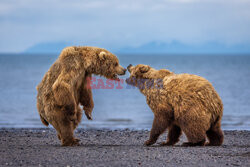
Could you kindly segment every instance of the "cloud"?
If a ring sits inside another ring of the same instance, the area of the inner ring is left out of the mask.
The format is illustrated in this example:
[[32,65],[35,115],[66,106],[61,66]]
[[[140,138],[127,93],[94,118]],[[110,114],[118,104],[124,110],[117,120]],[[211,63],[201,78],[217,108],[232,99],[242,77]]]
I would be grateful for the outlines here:
[[104,0],[76,0],[72,1],[62,0],[2,0],[0,3],[0,52],[20,52],[37,43],[59,41],[71,42],[77,44],[94,45],[111,48],[117,48],[125,46],[138,46],[153,41],[170,42],[174,40],[189,44],[198,44],[210,41],[214,41],[230,45],[250,42],[250,1],[246,0],[172,0],[140,0],[136,1],[128,0],[124,1],[110,0],[102,1]]

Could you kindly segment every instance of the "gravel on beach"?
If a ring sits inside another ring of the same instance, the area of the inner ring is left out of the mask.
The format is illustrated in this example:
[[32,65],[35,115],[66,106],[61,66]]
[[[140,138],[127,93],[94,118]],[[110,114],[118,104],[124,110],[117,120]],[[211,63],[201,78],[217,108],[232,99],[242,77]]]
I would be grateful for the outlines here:
[[94,130],[78,129],[75,136],[81,140],[81,145],[73,147],[61,147],[58,139],[57,139],[55,130],[50,128],[44,129],[6,129],[2,128],[0,131],[0,166],[63,166],[67,167],[76,166],[158,166],[250,166],[250,131],[224,131],[225,137],[223,145],[218,147],[181,147],[182,142],[186,141],[185,135],[182,135],[180,142],[173,147],[171,146],[159,146],[159,143],[166,140],[166,134],[164,134],[160,137],[155,145],[149,147],[143,146],[144,141],[148,139],[149,135],[149,131],[143,130],[131,130],[127,129],[123,130]]

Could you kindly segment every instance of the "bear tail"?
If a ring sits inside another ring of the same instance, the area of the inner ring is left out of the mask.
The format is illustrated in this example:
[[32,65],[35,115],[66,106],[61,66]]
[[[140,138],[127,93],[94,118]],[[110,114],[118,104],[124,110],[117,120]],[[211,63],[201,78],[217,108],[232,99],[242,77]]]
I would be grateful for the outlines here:
[[46,126],[48,126],[50,124],[40,115],[41,122]]

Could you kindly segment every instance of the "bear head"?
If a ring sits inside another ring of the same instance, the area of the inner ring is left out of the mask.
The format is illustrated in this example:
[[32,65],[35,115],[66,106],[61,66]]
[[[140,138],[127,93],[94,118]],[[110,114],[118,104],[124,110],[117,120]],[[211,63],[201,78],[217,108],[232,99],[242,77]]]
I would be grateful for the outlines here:
[[94,73],[98,75],[101,75],[109,79],[118,80],[119,80],[118,75],[123,75],[126,73],[126,69],[121,66],[118,59],[115,55],[110,52],[106,50],[102,49],[97,55],[97,62],[98,62],[95,68],[97,68],[96,69]]
[[135,86],[141,89],[157,88],[162,87],[163,82],[163,78],[169,75],[173,74],[173,73],[165,69],[157,70],[147,65],[139,64],[135,66],[134,66],[130,64],[127,68],[130,74],[130,78],[126,79],[127,84]]

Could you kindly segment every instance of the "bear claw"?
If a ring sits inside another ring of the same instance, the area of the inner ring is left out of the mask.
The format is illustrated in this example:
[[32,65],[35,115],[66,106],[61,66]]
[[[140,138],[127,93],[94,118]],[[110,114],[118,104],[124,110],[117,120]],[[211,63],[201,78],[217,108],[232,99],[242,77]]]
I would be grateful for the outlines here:
[[85,115],[86,116],[88,120],[93,120],[92,115],[90,110],[89,112],[86,108]]

